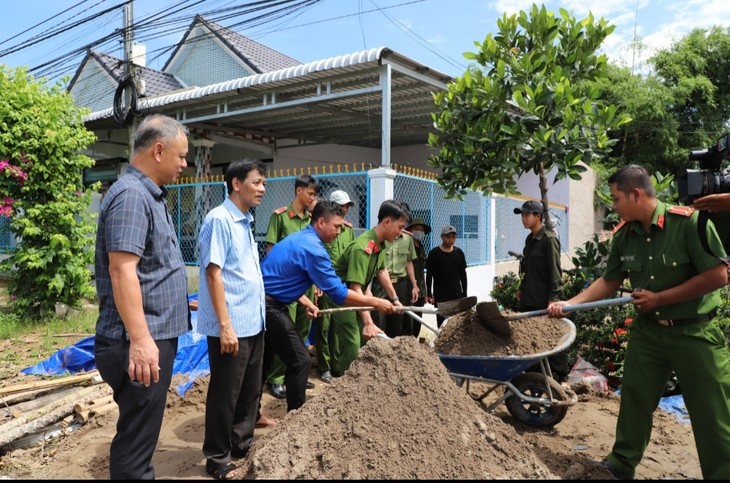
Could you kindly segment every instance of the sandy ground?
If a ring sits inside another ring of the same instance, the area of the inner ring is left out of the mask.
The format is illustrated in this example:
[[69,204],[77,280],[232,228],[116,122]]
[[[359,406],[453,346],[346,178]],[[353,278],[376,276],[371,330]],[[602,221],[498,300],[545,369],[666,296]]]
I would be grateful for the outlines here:
[[[500,388],[480,403],[468,395],[480,395],[489,387],[484,381],[473,381],[458,387],[433,349],[411,337],[392,340],[370,341],[346,375],[327,385],[318,380],[315,367],[310,378],[317,386],[308,393],[308,401],[302,409],[285,415],[285,403],[263,392],[263,413],[282,419],[276,428],[257,430],[257,440],[250,454],[239,462],[247,478],[388,479],[404,478],[555,479],[611,479],[611,475],[595,464],[612,448],[619,398],[612,393],[597,392],[582,383],[573,386],[579,401],[569,408],[564,419],[552,428],[536,428],[512,417],[502,403],[489,413],[484,405],[504,391]],[[68,435],[4,453],[0,458],[0,477],[19,479],[108,479],[108,448],[115,431],[116,410],[92,420]],[[167,412],[153,462],[157,479],[206,479],[202,446],[207,377],[199,378],[182,398],[173,391],[185,378],[176,375],[169,395]],[[679,421],[672,414],[656,410],[652,440],[636,475],[641,479],[701,479],[701,475],[690,425]],[[29,380],[28,375],[3,379],[1,386]]]

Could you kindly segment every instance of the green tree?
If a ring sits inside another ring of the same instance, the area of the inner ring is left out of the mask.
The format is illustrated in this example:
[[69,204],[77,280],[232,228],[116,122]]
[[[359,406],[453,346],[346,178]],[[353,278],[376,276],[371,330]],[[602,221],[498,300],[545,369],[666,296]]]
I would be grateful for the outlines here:
[[671,90],[673,97],[670,107],[679,125],[677,163],[683,170],[689,164],[687,158],[689,150],[707,147],[714,144],[727,129],[730,118],[730,28],[715,27],[708,30],[702,29],[694,30],[667,49],[661,50],[649,60],[664,85]]
[[81,153],[96,140],[94,134],[86,130],[82,118],[83,114],[60,84],[50,85],[37,81],[23,68],[14,70],[0,64],[0,150],[0,186],[3,193],[3,216],[12,215],[11,229],[19,239],[18,245],[2,263],[2,269],[10,274],[9,291],[15,310],[30,317],[53,307],[57,301],[76,306],[82,298],[94,296],[89,265],[93,263],[94,223],[88,208],[93,188],[85,189],[82,183],[82,169],[92,167],[95,161]]
[[523,11],[509,17],[505,14],[497,23],[499,31],[496,35],[488,34],[483,43],[475,42],[478,52],[468,52],[463,55],[477,63],[448,85],[448,90],[435,94],[436,111],[433,115],[436,131],[429,136],[429,145],[439,151],[429,159],[429,164],[442,170],[438,178],[450,197],[460,196],[469,188],[485,192],[516,193],[515,178],[527,172],[538,173],[543,204],[547,206],[547,171],[557,168],[556,179],[577,178],[587,169],[580,162],[588,163],[608,152],[615,140],[610,139],[607,131],[629,120],[626,116],[618,116],[615,107],[603,105],[598,98],[600,91],[586,82],[605,75],[606,57],[596,53],[602,42],[615,29],[602,19],[596,23],[592,15],[578,21],[562,8],[558,19],[553,12],[533,4],[529,14]]
[[630,117],[632,122],[623,124],[620,128],[612,132],[610,136],[617,140],[610,156],[598,161],[611,171],[629,164],[638,164],[653,172],[676,173],[679,168],[678,161],[686,161],[687,153],[679,156],[678,139],[679,123],[671,108],[673,101],[673,92],[654,75],[643,76],[631,74],[628,68],[621,68],[609,65],[606,76],[596,81],[596,86],[602,93],[601,98],[605,103],[616,106],[618,111]]

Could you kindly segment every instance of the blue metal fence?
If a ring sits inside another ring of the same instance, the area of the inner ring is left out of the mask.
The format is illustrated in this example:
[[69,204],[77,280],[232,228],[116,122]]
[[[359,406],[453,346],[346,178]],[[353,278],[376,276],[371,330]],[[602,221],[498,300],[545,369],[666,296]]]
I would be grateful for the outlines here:
[[[445,225],[453,225],[457,231],[457,245],[463,250],[470,266],[490,263],[490,247],[494,244],[494,262],[512,259],[508,251],[521,252],[528,232],[522,225],[520,216],[514,214],[513,210],[524,202],[524,198],[517,197],[485,196],[480,192],[468,192],[462,201],[445,199],[446,193],[431,176],[419,176],[415,170],[400,169],[394,180],[394,198],[406,202],[410,207],[413,217],[423,218],[433,229],[423,242],[427,252],[440,244],[440,230]],[[227,194],[223,178],[219,175],[210,182],[184,182],[168,186],[168,207],[176,228],[185,264],[198,266],[198,235],[200,226],[208,211],[223,202]],[[370,181],[367,170],[346,172],[310,173],[317,178],[321,186],[320,196],[327,198],[333,190],[345,190],[355,203],[345,219],[353,224],[357,234],[369,229]],[[267,190],[261,205],[253,209],[254,221],[254,235],[259,247],[260,256],[264,258],[266,245],[265,238],[270,216],[279,207],[288,205],[294,198],[294,181],[299,172],[290,169],[286,176],[267,176]],[[550,205],[550,212],[563,251],[568,252],[568,213],[563,205]],[[15,241],[10,229],[10,218],[0,216],[0,251],[13,250]],[[490,238],[494,232],[494,241]]]

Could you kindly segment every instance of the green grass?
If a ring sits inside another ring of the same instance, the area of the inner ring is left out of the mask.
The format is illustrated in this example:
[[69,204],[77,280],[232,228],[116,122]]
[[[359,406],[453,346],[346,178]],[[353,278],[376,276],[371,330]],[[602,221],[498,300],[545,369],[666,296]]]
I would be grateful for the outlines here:
[[14,374],[20,369],[34,364],[50,356],[58,350],[73,344],[86,336],[94,334],[98,310],[94,308],[83,309],[80,316],[76,319],[57,318],[52,316],[33,318],[22,318],[9,311],[0,311],[0,342],[2,349],[0,353],[0,380]]

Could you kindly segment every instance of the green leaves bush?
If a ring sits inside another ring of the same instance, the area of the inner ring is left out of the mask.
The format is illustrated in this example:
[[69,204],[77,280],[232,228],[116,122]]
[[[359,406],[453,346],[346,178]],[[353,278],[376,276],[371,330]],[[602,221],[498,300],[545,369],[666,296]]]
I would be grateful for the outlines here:
[[60,84],[50,85],[37,81],[22,68],[14,70],[0,64],[0,90],[3,94],[0,104],[0,161],[6,162],[0,174],[0,189],[4,193],[3,206],[5,216],[12,215],[11,229],[19,239],[17,246],[0,265],[0,270],[10,273],[9,292],[14,310],[26,315],[33,315],[52,308],[57,301],[76,307],[82,299],[94,296],[89,266],[93,264],[95,223],[89,210],[92,192],[99,189],[97,185],[85,189],[82,182],[83,169],[93,167],[94,161],[81,153],[95,141],[95,134],[86,130],[82,118],[84,111],[78,108]]

